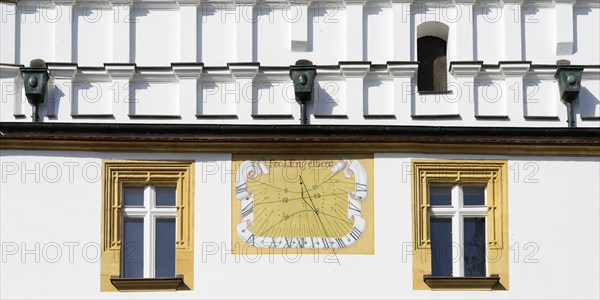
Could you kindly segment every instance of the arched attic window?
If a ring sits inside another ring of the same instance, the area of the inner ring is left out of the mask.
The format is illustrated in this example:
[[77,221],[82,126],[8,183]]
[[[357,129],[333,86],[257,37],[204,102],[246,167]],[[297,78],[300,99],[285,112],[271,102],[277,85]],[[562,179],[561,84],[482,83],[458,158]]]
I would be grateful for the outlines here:
[[418,72],[418,88],[419,92],[447,92],[447,43],[449,27],[441,22],[426,22],[421,24],[417,28],[417,54],[419,63]]

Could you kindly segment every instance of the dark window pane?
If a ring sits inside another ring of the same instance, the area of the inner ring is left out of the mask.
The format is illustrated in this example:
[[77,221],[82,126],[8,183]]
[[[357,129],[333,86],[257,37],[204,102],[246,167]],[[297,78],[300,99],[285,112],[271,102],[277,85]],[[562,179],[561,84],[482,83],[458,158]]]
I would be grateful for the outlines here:
[[417,44],[417,52],[419,64],[418,69],[418,91],[437,91],[439,92],[447,90],[447,79],[446,42],[442,39],[431,36],[426,36],[418,39]]
[[176,204],[176,188],[174,187],[157,187],[155,188],[156,196],[156,206],[175,206]]
[[430,205],[451,205],[451,188],[450,186],[444,187],[432,187],[434,186],[430,187]]
[[143,219],[139,218],[124,218],[123,227],[122,255],[123,267],[123,273],[122,277],[127,278],[143,278],[143,272]]
[[123,204],[126,206],[144,206],[144,187],[124,187],[123,190]]
[[158,218],[156,221],[156,255],[155,259],[156,271],[155,277],[159,278],[163,278],[167,277],[171,278],[175,277],[175,225],[176,223],[174,218]]
[[465,274],[464,272],[465,277],[486,277],[485,244],[485,218],[464,218],[464,257],[465,261],[464,264]]
[[485,188],[483,187],[469,186],[464,186],[463,189],[463,205],[485,205]]
[[432,275],[437,276],[452,276],[452,220],[449,218],[430,218],[430,229],[432,261]]

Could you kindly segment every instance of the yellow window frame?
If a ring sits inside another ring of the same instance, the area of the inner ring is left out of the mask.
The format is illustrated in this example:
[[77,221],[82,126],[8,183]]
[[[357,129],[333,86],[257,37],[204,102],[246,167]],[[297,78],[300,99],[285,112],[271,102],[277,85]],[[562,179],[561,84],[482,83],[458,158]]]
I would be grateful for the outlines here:
[[[447,290],[508,290],[509,284],[509,277],[508,266],[509,262],[508,235],[508,177],[507,161],[493,160],[448,160],[421,159],[412,161],[412,188],[413,244],[413,289],[420,290],[442,289]],[[481,184],[486,186],[487,211],[486,222],[486,236],[487,274],[488,278],[493,278],[497,275],[500,280],[487,280],[490,284],[482,284],[482,279],[456,278],[424,278],[431,274],[431,246],[429,226],[430,218],[429,186],[433,184]]]
[[[113,291],[146,291],[169,290],[193,290],[194,260],[193,242],[194,230],[193,222],[194,176],[194,161],[164,161],[110,160],[103,162],[102,175],[103,197],[102,204],[101,277],[101,291],[106,292]],[[121,254],[122,210],[122,188],[127,185],[176,185],[177,189],[176,202],[177,214],[176,229],[176,275],[183,275],[183,280],[169,286],[164,284],[159,279],[138,279],[122,284],[112,283],[111,280],[121,276]]]

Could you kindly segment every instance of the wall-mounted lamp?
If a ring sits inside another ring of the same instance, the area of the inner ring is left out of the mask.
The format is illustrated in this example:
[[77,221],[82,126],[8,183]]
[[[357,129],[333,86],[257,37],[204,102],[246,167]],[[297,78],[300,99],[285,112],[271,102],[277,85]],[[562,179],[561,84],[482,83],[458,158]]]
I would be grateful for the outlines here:
[[575,127],[575,119],[573,115],[573,103],[577,98],[579,94],[581,87],[581,81],[582,73],[584,68],[582,67],[565,65],[559,65],[555,74],[555,78],[558,80],[559,90],[562,102],[564,102],[567,107],[567,122],[569,127]]
[[43,103],[45,98],[49,77],[46,64],[42,59],[35,59],[30,62],[30,67],[26,67],[20,68],[21,74],[24,81],[24,87],[26,96],[28,101],[33,107],[32,122],[38,122],[39,118],[38,109],[40,104]]
[[296,100],[300,105],[301,111],[301,125],[306,125],[308,120],[306,114],[306,103],[310,101],[312,97],[313,88],[314,84],[314,80],[316,76],[316,66],[313,65],[311,61],[307,60],[298,60],[294,66],[290,66],[290,76],[294,84],[294,88]]

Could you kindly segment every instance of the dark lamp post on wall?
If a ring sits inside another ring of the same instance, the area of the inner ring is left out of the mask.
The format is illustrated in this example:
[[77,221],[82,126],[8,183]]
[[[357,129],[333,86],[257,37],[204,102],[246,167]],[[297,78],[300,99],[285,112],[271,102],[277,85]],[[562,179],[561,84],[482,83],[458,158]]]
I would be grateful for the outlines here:
[[292,80],[294,85],[295,97],[296,101],[300,104],[301,114],[301,125],[307,125],[306,107],[306,103],[310,101],[312,97],[313,88],[314,84],[314,80],[316,76],[316,66],[313,65],[311,61],[307,60],[298,60],[294,66],[290,66],[290,76]]
[[562,102],[564,102],[567,107],[567,122],[569,127],[575,127],[575,120],[573,114],[573,103],[577,98],[581,89],[581,81],[582,73],[584,68],[582,67],[563,65],[559,65],[555,74],[555,78],[557,79],[559,88],[560,95]]
[[38,123],[39,119],[38,109],[40,104],[43,103],[45,98],[49,77],[46,64],[42,59],[35,59],[30,62],[30,67],[26,67],[20,68],[21,74],[24,81],[24,89],[28,102],[33,106],[32,121]]

